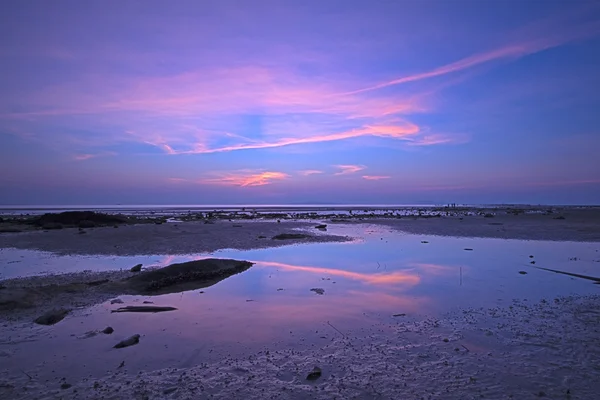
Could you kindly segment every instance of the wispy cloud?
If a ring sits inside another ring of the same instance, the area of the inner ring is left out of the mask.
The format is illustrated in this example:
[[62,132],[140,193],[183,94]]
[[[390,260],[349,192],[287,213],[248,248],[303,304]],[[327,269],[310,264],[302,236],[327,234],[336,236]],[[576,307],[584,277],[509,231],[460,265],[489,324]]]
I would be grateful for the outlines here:
[[87,153],[83,154],[78,154],[73,157],[74,160],[79,161],[83,161],[91,159],[101,157],[114,156],[117,154],[114,152],[104,152],[100,153],[91,154]]
[[197,181],[199,183],[204,184],[208,184],[246,187],[267,185],[271,183],[289,178],[288,174],[282,172],[266,171],[251,171],[246,170],[242,171],[232,172],[217,174],[219,176],[212,178],[204,178]]
[[309,176],[318,174],[322,174],[324,172],[320,170],[301,170],[303,171],[298,171],[299,175],[305,176]]
[[344,175],[356,173],[365,169],[366,167],[362,165],[335,165],[334,167],[340,170],[333,175]]
[[368,180],[372,180],[376,181],[379,180],[388,179],[391,177],[389,176],[371,175],[365,175],[361,178]]
[[418,137],[412,138],[406,141],[406,145],[411,146],[429,146],[443,144],[454,144],[465,143],[469,141],[468,136],[463,134],[456,134],[452,135],[448,134],[432,134],[430,135],[425,135]]
[[595,36],[600,33],[600,23],[597,21],[577,26],[566,32],[557,32],[551,33],[547,36],[540,36],[481,53],[475,54],[452,63],[425,72],[409,75],[375,85],[352,91],[339,94],[341,95],[352,95],[375,90],[387,87],[421,80],[444,75],[460,71],[493,61],[504,59],[515,59],[519,58],[565,44],[569,42]]

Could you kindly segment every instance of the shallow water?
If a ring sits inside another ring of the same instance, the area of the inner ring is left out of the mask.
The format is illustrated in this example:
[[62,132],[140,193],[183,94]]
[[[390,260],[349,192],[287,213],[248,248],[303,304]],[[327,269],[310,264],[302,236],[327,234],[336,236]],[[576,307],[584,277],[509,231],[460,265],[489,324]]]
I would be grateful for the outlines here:
[[[383,333],[398,320],[404,323],[465,308],[512,306],[514,299],[532,303],[571,294],[599,294],[600,286],[589,281],[535,269],[539,266],[600,277],[600,243],[552,242],[410,235],[371,225],[336,225],[329,228],[329,233],[359,237],[356,242],[307,244],[246,251],[224,250],[210,254],[127,257],[85,257],[55,256],[48,253],[10,249],[0,249],[0,277],[5,278],[46,273],[127,269],[140,262],[147,266],[160,266],[209,256],[250,260],[257,263],[251,269],[205,289],[159,296],[120,296],[126,305],[151,301],[158,305],[178,307],[177,311],[153,314],[109,313],[121,304],[105,303],[75,311],[63,321],[52,327],[25,325],[4,336],[0,350],[10,353],[10,358],[0,358],[0,365],[9,360],[14,367],[36,372],[49,378],[67,375],[74,377],[94,376],[112,371],[125,359],[129,372],[168,367],[182,368],[262,349],[297,349],[316,348],[337,338],[353,335]],[[123,350],[111,349],[115,343],[135,333],[142,334],[140,344]],[[116,333],[84,338],[86,332],[101,329],[111,325]],[[324,295],[315,294],[311,288],[324,288]],[[32,367],[30,360],[40,363]]]

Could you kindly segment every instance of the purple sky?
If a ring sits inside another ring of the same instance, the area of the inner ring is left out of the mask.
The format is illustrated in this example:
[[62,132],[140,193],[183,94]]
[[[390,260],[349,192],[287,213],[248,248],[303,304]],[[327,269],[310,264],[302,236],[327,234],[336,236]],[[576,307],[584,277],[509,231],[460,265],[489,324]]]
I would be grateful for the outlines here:
[[333,203],[388,204],[415,203],[517,203],[600,204],[600,3],[596,1],[454,1],[248,0],[230,1],[4,0],[0,6],[0,204],[220,204]]

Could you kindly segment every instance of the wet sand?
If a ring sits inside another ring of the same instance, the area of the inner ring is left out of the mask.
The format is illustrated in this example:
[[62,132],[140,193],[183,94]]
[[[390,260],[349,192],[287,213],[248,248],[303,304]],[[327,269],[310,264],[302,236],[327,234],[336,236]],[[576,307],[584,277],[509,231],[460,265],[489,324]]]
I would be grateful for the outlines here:
[[[176,223],[123,225],[118,228],[102,227],[80,230],[76,228],[42,231],[42,230],[0,234],[0,248],[12,247],[23,249],[32,249],[53,252],[59,254],[92,255],[114,255],[119,256],[165,254],[186,254],[210,252],[225,248],[240,249],[266,248],[299,243],[338,242],[352,240],[345,237],[331,235],[314,228],[315,223],[286,221],[279,223],[275,221],[217,221],[211,224],[193,221]],[[300,228],[307,237],[279,240],[273,239],[276,235],[297,233]]]
[[[330,398],[421,398],[444,399],[507,398],[591,399],[597,397],[594,384],[599,366],[600,296],[553,298],[534,304],[516,299],[510,307],[465,309],[436,318],[406,316],[391,319],[360,332],[343,332],[332,326],[324,345],[289,348],[277,348],[214,360],[197,360],[177,368],[128,371],[128,364],[106,366],[106,374],[77,379],[68,371],[64,371],[65,380],[48,380],[43,371],[51,366],[36,364],[18,370],[10,367],[11,346],[30,340],[36,341],[53,334],[52,328],[35,329],[31,320],[45,309],[69,304],[81,310],[117,295],[103,292],[95,286],[82,286],[80,282],[107,279],[122,279],[132,275],[129,271],[37,277],[3,282],[8,288],[23,286],[50,286],[61,293],[50,293],[44,307],[29,308],[17,313],[3,315],[0,360],[0,397],[11,399],[133,399],[283,398],[287,399]],[[303,243],[352,240],[347,237],[330,235],[313,227],[318,223],[367,223],[384,225],[398,231],[429,235],[600,242],[600,214],[597,209],[568,209],[550,213],[518,214],[496,211],[486,217],[483,211],[467,211],[453,215],[389,218],[375,216],[320,218],[313,221],[218,221],[213,224],[198,222],[130,225],[87,229],[83,235],[77,228],[0,234],[0,247],[43,250],[63,254],[143,255],[148,254],[184,254],[215,251],[224,248],[249,249]],[[284,233],[298,233],[299,229],[311,236],[302,239],[274,240],[274,236]],[[313,382],[306,379],[316,365],[323,374]],[[123,349],[124,361],[136,355],[128,349]],[[97,336],[85,340],[101,340]]]
[[[240,357],[230,356],[217,361],[189,366],[182,360],[181,368],[169,368],[130,374],[127,360],[121,365],[105,365],[109,374],[81,379],[66,378],[49,381],[37,377],[36,370],[50,366],[31,365],[27,370],[18,371],[7,369],[0,376],[0,397],[10,399],[207,399],[212,398],[235,399],[328,399],[341,398],[369,399],[420,398],[443,399],[590,399],[597,398],[596,382],[600,348],[597,344],[600,319],[600,296],[558,298],[533,304],[517,300],[508,308],[468,309],[439,318],[415,320],[409,318],[391,318],[389,322],[376,325],[362,335],[346,335],[342,332],[330,332],[337,337],[321,346],[302,349],[264,350]],[[306,378],[315,367],[321,368],[321,376],[313,381]],[[124,349],[123,360],[136,354]],[[94,337],[85,340],[102,340]]]

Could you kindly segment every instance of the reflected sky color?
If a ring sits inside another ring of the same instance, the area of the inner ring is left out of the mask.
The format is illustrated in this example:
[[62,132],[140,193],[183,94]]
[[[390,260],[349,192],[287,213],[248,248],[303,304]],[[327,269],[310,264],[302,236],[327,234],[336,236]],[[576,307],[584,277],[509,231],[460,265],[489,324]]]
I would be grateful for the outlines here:
[[518,2],[378,1],[237,1],[215,2],[183,0],[174,5],[159,1],[7,1],[0,3],[0,204],[229,204],[348,203],[377,204],[423,203],[597,203],[600,199],[600,162],[594,153],[600,145],[600,95],[600,7],[597,2]]
[[[247,350],[286,348],[291,349],[319,346],[343,334],[380,334],[396,324],[408,324],[424,316],[436,316],[466,308],[510,306],[515,298],[526,304],[570,294],[598,294],[599,287],[589,281],[538,270],[530,263],[532,254],[538,266],[600,277],[600,248],[598,243],[530,241],[410,235],[371,225],[331,226],[330,233],[362,238],[356,242],[298,245],[242,251],[224,250],[202,255],[167,255],[124,257],[69,257],[24,250],[0,249],[0,277],[35,275],[42,272],[73,272],[87,269],[101,271],[129,268],[140,261],[146,265],[161,266],[209,256],[253,260],[256,265],[213,286],[199,290],[156,296],[120,296],[128,306],[151,300],[154,304],[178,307],[177,311],[153,314],[109,313],[120,305],[105,303],[89,308],[77,309],[62,322],[50,328],[28,325],[26,332],[51,329],[50,337],[21,346],[11,362],[25,366],[34,355],[41,362],[58,363],[54,373],[61,374],[61,366],[75,367],[82,376],[104,372],[122,361],[123,353],[111,351],[115,341],[134,333],[143,334],[140,344],[128,350],[127,367],[134,371],[149,368],[182,367],[218,360],[225,355],[243,354]],[[116,334],[78,340],[87,331],[100,329],[112,325]],[[55,350],[66,344],[74,351],[65,357],[54,358]],[[310,288],[324,288],[323,296],[312,292]],[[522,270],[528,271],[527,275],[518,274]]]

